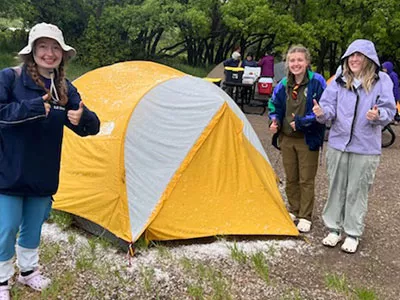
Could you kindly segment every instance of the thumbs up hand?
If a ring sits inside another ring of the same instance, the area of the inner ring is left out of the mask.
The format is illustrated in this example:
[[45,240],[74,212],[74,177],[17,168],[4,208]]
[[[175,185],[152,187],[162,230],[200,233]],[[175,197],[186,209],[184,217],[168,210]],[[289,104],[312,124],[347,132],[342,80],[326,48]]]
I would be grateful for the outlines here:
[[76,110],[69,110],[67,114],[67,116],[72,125],[78,125],[80,121],[84,109],[84,105],[82,101],[79,104],[79,108]]
[[324,113],[322,109],[319,105],[317,101],[314,98],[313,100],[313,104],[314,104],[312,109],[314,114],[318,117],[322,116]]
[[274,134],[277,133],[278,129],[278,124],[275,118],[274,119],[273,117],[272,122],[269,128],[270,128],[270,132]]
[[368,110],[367,115],[366,113],[366,118],[371,121],[378,120],[379,118],[379,110],[377,105],[374,105],[372,109]]

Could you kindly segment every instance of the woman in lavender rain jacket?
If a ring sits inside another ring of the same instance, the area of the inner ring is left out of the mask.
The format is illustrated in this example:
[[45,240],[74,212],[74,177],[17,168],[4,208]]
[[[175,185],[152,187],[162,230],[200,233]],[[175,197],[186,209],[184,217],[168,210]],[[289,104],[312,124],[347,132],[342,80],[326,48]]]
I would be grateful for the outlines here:
[[323,211],[322,216],[325,225],[329,230],[329,234],[322,241],[323,245],[333,247],[341,241],[343,231],[347,236],[341,248],[346,253],[356,253],[364,228],[364,218],[367,212],[368,192],[373,182],[380,158],[381,150],[381,129],[393,119],[395,112],[395,104],[392,91],[393,83],[387,74],[379,71],[380,64],[373,42],[366,40],[360,39],[352,42],[342,57],[341,64],[342,70],[325,90],[318,103],[314,101],[313,111],[321,123],[332,121],[326,157],[329,182],[328,198]]

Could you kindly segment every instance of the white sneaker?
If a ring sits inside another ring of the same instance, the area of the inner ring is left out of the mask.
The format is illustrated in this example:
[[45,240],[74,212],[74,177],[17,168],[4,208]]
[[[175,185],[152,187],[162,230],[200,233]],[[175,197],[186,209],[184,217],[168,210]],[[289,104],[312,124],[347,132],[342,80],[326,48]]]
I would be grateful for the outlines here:
[[341,250],[347,253],[354,254],[357,250],[359,243],[359,238],[355,237],[353,237],[348,236],[345,240],[341,247]]
[[304,233],[308,233],[310,231],[312,222],[306,219],[300,218],[298,224],[297,223],[297,228],[300,232]]
[[322,240],[322,244],[325,246],[331,247],[335,247],[341,240],[341,238],[342,238],[340,233],[332,231]]

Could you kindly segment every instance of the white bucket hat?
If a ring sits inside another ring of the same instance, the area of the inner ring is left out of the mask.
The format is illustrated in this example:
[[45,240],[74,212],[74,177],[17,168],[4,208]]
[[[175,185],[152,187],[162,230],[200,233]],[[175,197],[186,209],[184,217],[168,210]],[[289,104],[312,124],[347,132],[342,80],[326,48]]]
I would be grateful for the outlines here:
[[76,50],[72,47],[65,44],[63,34],[61,30],[56,26],[51,24],[45,23],[39,23],[32,27],[29,33],[28,45],[22,49],[19,53],[19,55],[25,55],[30,54],[33,48],[33,45],[36,40],[44,37],[53,39],[57,41],[65,52],[68,54],[68,58],[73,58],[76,54]]
[[236,51],[232,53],[232,58],[235,60],[239,60],[241,56],[241,54],[237,51]]

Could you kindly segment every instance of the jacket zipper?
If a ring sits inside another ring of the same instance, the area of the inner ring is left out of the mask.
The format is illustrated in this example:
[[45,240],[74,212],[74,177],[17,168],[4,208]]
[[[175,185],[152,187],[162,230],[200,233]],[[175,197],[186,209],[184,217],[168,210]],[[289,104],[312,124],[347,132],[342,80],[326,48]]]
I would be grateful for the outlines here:
[[356,101],[354,115],[351,127],[350,138],[347,144],[346,145],[346,149],[347,147],[350,143],[352,139],[353,135],[354,127],[357,115],[357,110],[359,102],[359,95],[357,91],[357,90],[355,91],[357,98],[356,96]]

